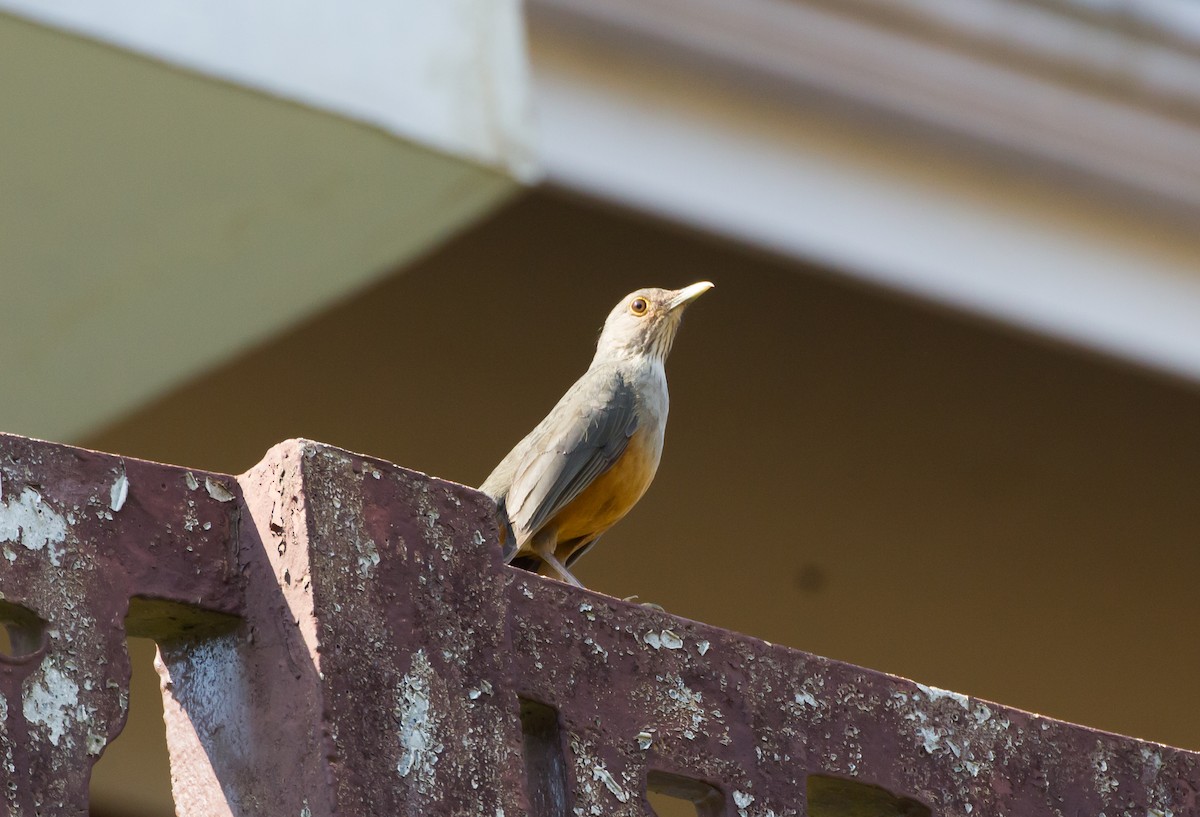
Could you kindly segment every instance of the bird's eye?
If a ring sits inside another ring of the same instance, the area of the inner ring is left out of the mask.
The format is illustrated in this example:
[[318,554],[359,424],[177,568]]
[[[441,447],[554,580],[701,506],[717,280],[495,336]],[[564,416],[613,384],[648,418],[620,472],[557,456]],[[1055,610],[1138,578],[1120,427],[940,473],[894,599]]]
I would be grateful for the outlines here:
[[631,302],[629,307],[632,314],[639,316],[645,315],[648,310],[649,305],[646,299],[641,297],[637,297]]

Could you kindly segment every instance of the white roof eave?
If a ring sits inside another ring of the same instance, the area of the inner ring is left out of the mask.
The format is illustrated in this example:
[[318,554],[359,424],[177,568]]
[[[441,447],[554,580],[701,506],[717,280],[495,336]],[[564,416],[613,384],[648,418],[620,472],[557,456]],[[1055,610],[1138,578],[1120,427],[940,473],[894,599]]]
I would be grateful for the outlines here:
[[0,430],[70,442],[83,436],[393,272],[508,202],[536,174],[531,151],[525,47],[516,0],[424,3],[277,3],[0,0],[0,50],[5,114],[0,119],[0,282]]
[[550,180],[726,236],[1183,376],[1200,379],[1200,187],[1200,42],[1154,24],[1172,0],[1159,0],[1157,17],[1132,20],[1113,4],[1027,0],[979,0],[971,3],[897,0],[529,0],[530,40],[540,159]]

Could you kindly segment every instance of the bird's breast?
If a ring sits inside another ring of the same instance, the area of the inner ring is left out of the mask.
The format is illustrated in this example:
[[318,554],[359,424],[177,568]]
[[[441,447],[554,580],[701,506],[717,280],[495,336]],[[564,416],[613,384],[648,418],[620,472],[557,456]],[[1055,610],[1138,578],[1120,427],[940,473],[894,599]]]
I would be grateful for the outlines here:
[[560,542],[602,533],[626,515],[647,490],[655,475],[662,453],[662,437],[660,429],[639,429],[631,438],[623,454],[612,466],[599,476],[556,516],[552,523],[559,529],[557,537]]

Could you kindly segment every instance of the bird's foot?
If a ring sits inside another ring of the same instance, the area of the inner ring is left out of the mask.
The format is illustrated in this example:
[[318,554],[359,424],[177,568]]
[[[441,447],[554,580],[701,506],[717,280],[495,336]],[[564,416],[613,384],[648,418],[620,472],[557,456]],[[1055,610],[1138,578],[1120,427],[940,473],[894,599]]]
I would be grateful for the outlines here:
[[662,606],[656,603],[648,602],[639,602],[636,600],[640,597],[637,594],[625,597],[621,600],[632,603],[636,603],[644,607],[661,612],[666,612]]

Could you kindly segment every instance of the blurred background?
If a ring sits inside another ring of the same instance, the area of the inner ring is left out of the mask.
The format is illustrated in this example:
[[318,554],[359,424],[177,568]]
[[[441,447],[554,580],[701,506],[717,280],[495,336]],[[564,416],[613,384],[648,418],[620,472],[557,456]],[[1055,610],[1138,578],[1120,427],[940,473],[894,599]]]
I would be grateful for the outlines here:
[[[1200,434],[1200,11],[1184,0],[1135,5],[1078,0],[469,0],[452,3],[233,3],[0,0],[0,430],[238,474],[281,439],[305,436],[475,486],[587,366],[603,316],[630,289],[711,280],[718,286],[690,309],[669,365],[673,406],[663,465],[649,494],[576,569],[588,587],[809,651],[1090,726],[1200,750],[1200,712],[1190,705],[1200,664],[1200,520],[1195,466]],[[173,814],[152,644],[135,640],[130,724],[95,767],[95,815],[158,817]]]

